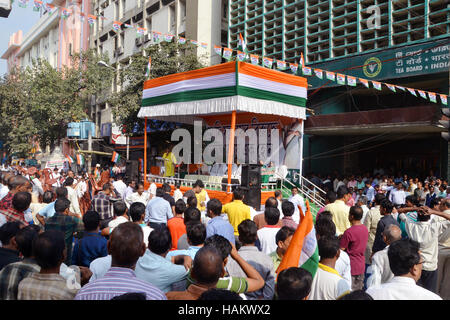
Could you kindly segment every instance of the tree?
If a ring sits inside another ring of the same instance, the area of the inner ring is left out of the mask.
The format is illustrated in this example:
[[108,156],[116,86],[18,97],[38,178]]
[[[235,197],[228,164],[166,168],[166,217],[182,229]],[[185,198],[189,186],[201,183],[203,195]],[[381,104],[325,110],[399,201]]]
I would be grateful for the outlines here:
[[111,70],[106,70],[96,64],[100,60],[107,60],[106,56],[98,56],[93,49],[85,52],[73,55],[70,66],[64,66],[59,70],[55,69],[45,60],[40,59],[33,61],[32,66],[25,69],[15,69],[8,75],[4,76],[0,83],[0,111],[2,128],[8,128],[0,136],[5,139],[7,147],[12,151],[25,157],[31,148],[31,141],[36,138],[42,147],[48,146],[52,147],[66,136],[67,123],[77,121],[87,117],[88,111],[88,100],[93,94],[109,88],[113,74]]
[[[119,75],[119,84],[122,88],[119,92],[112,94],[108,101],[112,108],[114,119],[115,122],[122,127],[123,131],[128,134],[138,131],[142,132],[144,127],[144,120],[137,117],[142,101],[143,84],[146,79],[145,75],[149,56],[151,57],[151,78],[156,78],[176,73],[198,69],[204,67],[199,58],[193,50],[193,45],[189,43],[181,45],[176,42],[164,42],[152,45],[146,48],[141,52],[131,57],[131,61],[128,65],[124,66]],[[164,125],[162,121],[153,120],[149,122],[150,127],[158,128]]]

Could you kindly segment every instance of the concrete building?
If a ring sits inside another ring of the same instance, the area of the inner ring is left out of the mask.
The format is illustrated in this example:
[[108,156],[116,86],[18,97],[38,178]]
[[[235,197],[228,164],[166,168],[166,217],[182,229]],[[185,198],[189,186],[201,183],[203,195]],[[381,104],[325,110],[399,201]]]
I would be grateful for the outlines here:
[[[109,56],[110,65],[118,71],[111,87],[111,92],[118,92],[120,88],[116,81],[122,67],[128,63],[131,56],[154,43],[151,31],[178,36],[207,43],[207,48],[197,48],[198,55],[203,58],[206,65],[213,65],[221,62],[221,57],[214,53],[214,45],[227,45],[227,22],[228,2],[224,0],[93,0],[93,15],[102,16],[106,19],[98,19],[90,31],[90,47],[96,49],[98,53],[105,53]],[[95,123],[100,136],[114,144],[120,144],[124,141],[118,126],[114,124],[112,110],[106,101],[109,92],[105,92],[96,99],[92,101],[91,116]],[[136,28],[125,28],[124,24],[130,24],[136,27],[145,28],[147,34],[143,37],[137,37]],[[113,21],[118,21],[122,23],[122,27],[117,33],[113,28]],[[130,146],[137,150],[142,149],[142,145]],[[117,142],[118,138],[122,142]]]
[[[247,42],[250,53],[290,62],[298,63],[302,52],[309,67],[338,72],[357,77],[449,95],[450,5],[447,0],[401,0],[397,1],[379,0],[259,0],[230,0],[228,46],[236,50],[238,33],[242,33]],[[442,118],[440,105],[399,90],[395,93],[385,87],[381,91],[366,88],[360,84],[356,87],[339,85],[335,82],[308,77],[310,85],[308,92],[308,107],[316,112],[305,121],[304,159],[304,172],[332,173],[335,169],[338,173],[364,171],[382,167],[395,173],[399,171],[412,174],[427,174],[431,168],[435,174],[446,176],[450,170],[449,165],[448,142],[441,138],[440,133],[445,130],[437,121]]]
[[75,52],[79,52],[88,48],[88,30],[89,26],[87,21],[81,21],[79,13],[83,12],[89,15],[90,11],[90,0],[78,0],[74,1],[64,0],[56,0],[48,3],[58,6],[60,6],[70,9],[72,13],[67,19],[61,19],[61,10],[56,8],[49,12],[42,8],[40,13],[41,17],[37,23],[23,36],[22,29],[11,35],[8,48],[1,58],[8,60],[8,71],[15,65],[22,67],[31,66],[33,60],[40,58],[46,60],[55,68],[60,68],[65,65],[70,67],[71,61],[71,57]]

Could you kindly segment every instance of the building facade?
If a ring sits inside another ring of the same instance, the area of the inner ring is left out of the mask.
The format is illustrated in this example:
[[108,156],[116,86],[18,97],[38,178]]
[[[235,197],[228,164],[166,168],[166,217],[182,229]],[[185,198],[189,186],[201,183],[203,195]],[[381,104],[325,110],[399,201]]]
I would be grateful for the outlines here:
[[25,67],[31,66],[33,61],[40,58],[48,61],[52,67],[59,68],[71,65],[71,58],[74,53],[88,49],[88,30],[89,26],[87,22],[80,19],[80,11],[90,15],[90,0],[78,0],[74,1],[64,0],[55,0],[50,4],[67,8],[71,10],[71,15],[65,19],[61,19],[61,11],[57,6],[55,9],[48,11],[42,8],[40,12],[41,16],[38,22],[23,37],[21,29],[12,35],[11,35],[8,48],[1,58],[7,60],[8,71],[14,66]]
[[[229,48],[237,49],[239,32],[243,35],[250,53],[293,63],[299,63],[302,52],[307,66],[401,86],[449,95],[450,3],[445,0],[401,0],[397,1],[379,0],[259,0],[231,0],[229,7]],[[383,86],[383,90],[369,89],[360,84],[354,87],[312,77],[308,78],[309,86],[307,107],[315,112],[305,121],[304,152],[304,172],[329,173],[355,173],[382,167],[393,173],[428,174],[430,169],[445,178],[450,171],[449,165],[448,142],[439,134],[445,130],[439,123],[442,118],[441,105],[399,90],[395,93]]]

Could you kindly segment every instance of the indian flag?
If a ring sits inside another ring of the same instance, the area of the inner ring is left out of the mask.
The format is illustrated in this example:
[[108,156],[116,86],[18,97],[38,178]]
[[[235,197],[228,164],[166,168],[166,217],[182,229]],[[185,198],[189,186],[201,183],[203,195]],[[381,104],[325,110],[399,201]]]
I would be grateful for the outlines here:
[[333,72],[326,71],[326,78],[329,80],[335,81],[335,73]]
[[361,78],[359,78],[359,80],[362,84],[368,88],[369,88],[369,81],[365,79]]
[[298,70],[298,67],[299,65],[295,63],[291,63],[289,64],[290,66],[291,71],[293,74],[297,74]]
[[305,66],[303,54],[301,51],[300,64],[300,66],[303,68]]
[[347,81],[348,85],[352,86],[356,86],[357,85],[356,82],[356,78],[351,76],[347,76]]
[[151,73],[151,57],[149,57],[148,63],[145,76],[147,80],[148,78],[149,80]]
[[305,201],[307,209],[305,216],[301,220],[294,234],[290,244],[276,272],[278,274],[282,271],[291,267],[300,267],[310,272],[313,278],[318,270],[319,258],[317,242],[313,219],[308,200]]
[[445,95],[441,94],[439,95],[441,100],[442,104],[447,105],[448,103],[448,97]]
[[346,83],[345,75],[337,73],[337,82],[338,84],[345,85]]
[[428,92],[428,95],[431,102],[437,103],[437,99],[436,94],[432,92]]
[[65,156],[67,160],[70,164],[74,163],[74,161],[73,157],[69,156],[71,155],[67,155]]
[[303,76],[304,75],[311,76],[312,74],[312,69],[309,67],[303,66],[305,67],[302,67]]
[[278,60],[277,61],[277,68],[280,70],[286,70],[286,62]]
[[408,88],[406,89],[413,95],[417,97],[417,95],[414,89]]
[[376,89],[381,91],[382,89],[381,83],[380,82],[372,81],[373,87]]
[[114,150],[111,161],[115,163],[117,163],[120,159],[120,155],[116,152]]
[[396,92],[396,86],[394,85],[389,84],[385,83],[385,84],[391,91]]
[[[286,116],[303,113],[302,107],[306,106],[307,92],[307,79],[243,62],[233,61],[209,67],[170,75],[145,81],[143,89],[142,102],[138,117],[157,117],[163,113],[167,115],[167,108],[174,108],[181,104],[189,107],[184,107],[180,110],[174,111],[179,116],[200,114],[198,112],[212,112],[212,108],[217,108],[221,110],[229,107],[229,99],[236,99],[246,101],[250,98],[259,100],[260,105],[267,105],[267,107],[258,107],[258,113],[279,114],[275,107],[279,104],[283,104],[283,115]],[[240,108],[245,108],[249,112],[256,112],[255,105],[242,102]],[[195,101],[195,104],[185,103]],[[210,102],[216,100],[218,104]]]
[[263,63],[265,67],[266,65],[266,67],[271,69],[272,68],[273,60],[273,59],[265,57],[263,59]]
[[317,78],[318,77],[319,79],[323,79],[323,70],[319,69],[314,69],[314,72]]
[[81,154],[77,154],[76,159],[77,157],[77,164],[81,166],[83,166],[85,163],[85,159],[83,155]]
[[420,90],[416,90],[418,91],[420,96],[423,98],[428,100],[427,96],[425,92],[425,91]]
[[233,51],[232,49],[226,47],[224,48],[223,49],[223,58],[227,60],[231,60]]
[[120,30],[122,23],[118,21],[114,21],[112,27],[115,32],[116,30],[116,32]]
[[239,61],[244,61],[245,59],[245,53],[241,51],[238,50],[237,53],[237,57]]
[[214,49],[215,53],[221,56],[222,54],[222,47],[220,46],[214,45]]
[[259,57],[260,56],[251,54],[250,57],[251,63],[254,65],[259,65]]
[[245,59],[247,59],[248,55],[248,51],[245,40],[244,39],[241,33],[239,33],[238,44],[238,48],[245,53]]

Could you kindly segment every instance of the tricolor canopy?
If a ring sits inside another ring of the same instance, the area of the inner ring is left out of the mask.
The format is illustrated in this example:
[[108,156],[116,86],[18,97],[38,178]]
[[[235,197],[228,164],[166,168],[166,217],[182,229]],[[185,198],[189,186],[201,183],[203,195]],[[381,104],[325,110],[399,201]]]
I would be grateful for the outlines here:
[[191,123],[195,120],[201,120],[202,116],[207,116],[232,113],[232,111],[270,115],[300,119],[306,119],[305,110],[307,95],[307,82],[306,78],[296,76],[242,62],[230,62],[201,69],[171,75],[149,80],[144,83],[142,106],[138,114],[138,118],[147,118],[184,123]]

